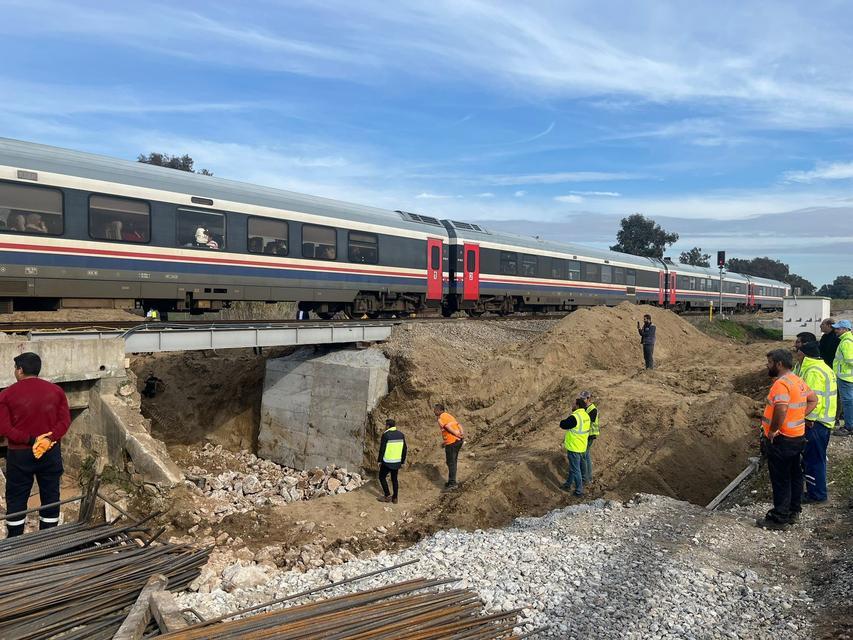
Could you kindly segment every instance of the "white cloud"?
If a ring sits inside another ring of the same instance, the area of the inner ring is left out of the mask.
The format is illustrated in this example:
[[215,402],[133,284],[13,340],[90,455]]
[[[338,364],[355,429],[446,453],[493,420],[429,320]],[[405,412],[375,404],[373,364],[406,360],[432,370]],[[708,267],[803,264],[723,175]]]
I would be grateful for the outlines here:
[[578,195],[560,195],[553,198],[556,201],[564,203],[578,204],[584,201],[584,198]]
[[459,196],[448,195],[444,194],[437,194],[426,192],[421,192],[414,197],[417,199],[427,199],[436,200],[453,199]]
[[571,191],[569,193],[583,196],[600,197],[619,197],[622,195],[618,192],[606,191]]
[[818,165],[815,169],[807,171],[789,171],[783,174],[783,179],[788,182],[809,183],[821,180],[846,180],[853,179],[853,162],[835,163]]
[[572,172],[561,172],[534,174],[508,175],[485,175],[482,180],[490,184],[506,186],[507,185],[548,184],[600,182],[642,179],[642,175],[620,172],[576,171]]
[[527,195],[527,191],[523,190],[518,190],[514,192],[514,197],[519,198],[525,197]]
[[482,198],[494,198],[495,194],[491,192],[482,192],[484,193],[480,193],[475,197]]

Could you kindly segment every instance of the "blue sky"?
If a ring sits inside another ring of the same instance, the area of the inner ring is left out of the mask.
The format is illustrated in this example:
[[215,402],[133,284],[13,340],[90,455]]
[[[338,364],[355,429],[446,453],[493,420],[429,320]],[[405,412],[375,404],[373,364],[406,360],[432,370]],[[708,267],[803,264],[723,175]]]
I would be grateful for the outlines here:
[[107,3],[0,0],[0,91],[0,135],[133,159],[140,152],[188,153],[217,175],[357,202],[467,220],[488,221],[503,228],[599,246],[613,242],[620,217],[638,211],[682,235],[672,254],[695,245],[739,256],[772,255],[818,284],[853,271],[853,66],[852,8],[847,3],[659,3],[425,1]]

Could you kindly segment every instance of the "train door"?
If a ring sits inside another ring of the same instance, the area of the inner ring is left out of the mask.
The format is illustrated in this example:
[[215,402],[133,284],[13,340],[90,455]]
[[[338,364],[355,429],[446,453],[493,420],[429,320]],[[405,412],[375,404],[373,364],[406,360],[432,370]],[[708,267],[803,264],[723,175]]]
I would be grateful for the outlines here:
[[442,300],[442,284],[443,280],[442,267],[442,240],[429,238],[427,241],[427,300]]
[[672,271],[669,274],[669,305],[675,305],[676,303],[677,276],[676,272]]
[[664,305],[666,298],[666,285],[666,275],[664,271],[659,271],[659,282],[658,303],[661,307]]
[[750,308],[754,308],[756,304],[755,297],[756,284],[750,282],[747,285],[747,292],[748,290],[747,299],[747,306]]
[[467,301],[479,299],[480,249],[478,245],[470,244],[464,244],[463,251],[463,300]]

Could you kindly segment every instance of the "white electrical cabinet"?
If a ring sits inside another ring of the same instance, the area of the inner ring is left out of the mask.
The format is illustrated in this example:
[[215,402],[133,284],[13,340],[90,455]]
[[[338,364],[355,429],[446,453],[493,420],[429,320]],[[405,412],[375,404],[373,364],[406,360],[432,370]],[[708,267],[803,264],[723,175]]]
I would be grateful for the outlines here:
[[821,335],[820,324],[823,319],[830,317],[830,298],[815,296],[797,296],[783,298],[783,338],[793,340],[800,332],[811,332],[819,339]]

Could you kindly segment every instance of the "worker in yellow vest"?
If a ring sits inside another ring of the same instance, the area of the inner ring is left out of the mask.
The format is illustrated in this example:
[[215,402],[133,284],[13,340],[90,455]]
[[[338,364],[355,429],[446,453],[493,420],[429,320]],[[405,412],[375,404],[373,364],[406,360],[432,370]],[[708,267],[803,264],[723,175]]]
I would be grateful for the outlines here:
[[[390,502],[397,503],[399,494],[398,471],[406,461],[407,447],[404,434],[398,430],[394,419],[388,418],[385,422],[386,429],[381,438],[378,461],[380,465],[379,470],[379,479],[384,495],[377,499],[381,502]],[[390,473],[393,490],[393,494],[388,490],[387,477]]]
[[826,479],[827,457],[827,449],[831,433],[834,428],[837,409],[837,381],[834,373],[821,358],[820,345],[816,340],[801,345],[794,357],[800,364],[800,376],[817,397],[817,406],[805,417],[806,433],[806,445],[803,454],[803,464],[806,486],[806,493],[802,503],[813,503],[824,502],[828,499]]
[[583,459],[586,452],[591,425],[590,417],[586,410],[585,400],[578,398],[575,402],[573,411],[569,416],[560,422],[560,428],[566,431],[564,439],[564,448],[567,454],[569,468],[566,480],[560,488],[569,492],[574,484],[574,496],[583,496]]
[[[853,435],[853,323],[845,319],[831,325],[839,339],[833,363],[833,370],[837,377],[839,401],[842,406],[842,411],[844,419],[844,428],[845,435]],[[841,427],[836,430],[841,431]]]
[[579,395],[579,399],[584,401],[585,409],[590,418],[590,431],[587,444],[587,449],[584,456],[582,470],[583,480],[585,484],[591,484],[593,467],[591,457],[591,450],[594,442],[600,434],[599,413],[596,405],[593,401],[591,392],[587,391],[582,391]]

